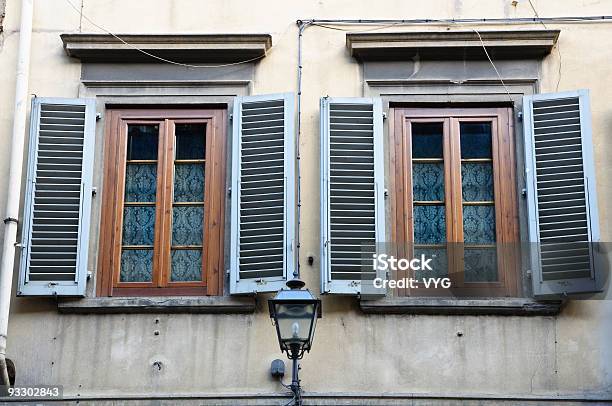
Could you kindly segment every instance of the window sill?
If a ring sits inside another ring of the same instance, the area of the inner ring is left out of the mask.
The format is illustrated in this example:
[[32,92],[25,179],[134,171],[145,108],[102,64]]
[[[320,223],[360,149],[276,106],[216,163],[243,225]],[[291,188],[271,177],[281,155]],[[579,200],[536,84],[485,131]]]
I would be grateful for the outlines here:
[[58,303],[58,309],[60,313],[73,313],[80,314],[99,313],[103,314],[112,313],[201,313],[224,314],[254,313],[256,307],[255,297],[202,296],[202,297],[109,297],[88,298],[75,300],[63,300]]
[[448,315],[500,315],[523,316],[543,316],[559,314],[562,307],[562,301],[550,301],[542,302],[527,298],[503,298],[481,299],[460,299],[405,297],[395,297],[376,300],[360,300],[360,306],[363,313],[380,314],[425,314]]

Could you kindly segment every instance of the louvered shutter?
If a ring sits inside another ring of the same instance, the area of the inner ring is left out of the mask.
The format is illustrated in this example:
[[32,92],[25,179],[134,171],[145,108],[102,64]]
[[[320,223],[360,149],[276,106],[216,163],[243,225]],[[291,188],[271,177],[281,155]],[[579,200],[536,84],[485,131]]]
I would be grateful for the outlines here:
[[[367,265],[372,263],[371,256],[363,254],[369,250],[376,251],[376,243],[383,243],[385,239],[383,144],[382,133],[382,105],[380,99],[362,98],[327,98],[321,98],[321,274],[322,292],[341,294],[365,294],[365,287],[361,281],[373,279],[374,271]],[[369,282],[367,295],[384,294],[385,292],[372,290]]]
[[283,287],[288,275],[294,272],[295,264],[295,183],[294,94],[283,94],[237,97],[234,104],[233,119],[232,190],[230,281],[230,294],[241,294],[277,291]]
[[531,251],[530,256],[534,296],[543,297],[577,293],[594,292],[598,290],[598,267],[600,254],[596,244],[599,240],[599,231],[594,171],[589,99],[587,89],[573,92],[527,96],[524,99],[524,126],[526,161],[526,177]]
[[93,153],[95,133],[95,99],[34,98],[32,103],[27,184],[24,204],[22,249],[18,295],[33,295],[84,296],[87,274],[89,230],[92,192]]

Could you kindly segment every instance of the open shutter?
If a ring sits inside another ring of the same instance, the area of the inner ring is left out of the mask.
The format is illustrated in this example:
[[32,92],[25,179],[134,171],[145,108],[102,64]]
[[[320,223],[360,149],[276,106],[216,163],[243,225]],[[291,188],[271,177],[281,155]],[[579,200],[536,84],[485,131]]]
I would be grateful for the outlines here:
[[598,290],[597,267],[599,256],[596,244],[599,240],[599,231],[594,172],[589,97],[587,89],[571,92],[552,94],[542,94],[524,97],[524,126],[526,161],[526,178],[531,250],[530,255],[534,297],[544,297],[580,293],[594,292]]
[[[341,294],[365,294],[362,284],[363,280],[373,279],[374,271],[366,267],[373,261],[363,255],[369,245],[374,252],[377,243],[383,243],[385,239],[383,145],[382,132],[382,104],[380,99],[364,98],[326,98],[321,99],[321,270],[322,292]],[[368,283],[368,294],[384,294],[384,291],[374,291]]]
[[95,99],[34,98],[32,103],[27,184],[24,204],[22,249],[18,295],[53,296],[84,296],[87,276],[89,230],[91,210],[92,188],[93,154],[95,134]]
[[295,266],[295,186],[294,94],[282,94],[236,97],[233,115],[232,190],[230,277],[230,294],[241,294],[277,291],[284,286],[288,274],[293,273]]

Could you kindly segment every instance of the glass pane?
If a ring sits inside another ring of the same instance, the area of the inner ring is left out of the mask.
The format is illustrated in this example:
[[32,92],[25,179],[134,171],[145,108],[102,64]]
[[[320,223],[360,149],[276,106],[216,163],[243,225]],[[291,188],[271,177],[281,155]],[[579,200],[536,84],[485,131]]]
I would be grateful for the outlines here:
[[120,282],[151,282],[152,278],[153,250],[122,250],[121,258]]
[[174,183],[174,202],[204,202],[204,164],[175,164]]
[[464,278],[465,282],[493,282],[498,280],[497,269],[497,257],[496,250],[493,246],[492,248],[474,249],[464,249]]
[[155,207],[149,206],[129,206],[124,207],[123,234],[122,245],[153,245],[154,239],[155,217]]
[[494,206],[463,206],[463,218],[464,240],[465,244],[490,244],[495,243],[496,239],[495,218],[495,211]]
[[176,124],[175,129],[176,142],[175,149],[175,159],[205,159],[205,124],[201,123],[195,123],[193,124]]
[[180,206],[173,208],[172,242],[172,246],[179,245],[202,245],[204,207]]
[[490,122],[483,123],[461,122],[460,125],[460,139],[461,157],[462,159],[483,158],[492,158],[492,147],[491,124]]
[[125,184],[125,201],[130,202],[155,202],[156,198],[157,168],[157,164],[132,164],[128,163],[126,167]]
[[443,123],[415,123],[411,123],[412,154],[412,158],[443,158]]
[[444,206],[414,206],[414,242],[417,244],[434,244],[441,243],[446,241],[445,208]]
[[444,163],[439,163],[427,164],[415,163],[413,166],[413,199],[417,201],[440,201],[444,200]]
[[200,281],[202,280],[202,250],[172,250],[171,255],[171,282]]
[[426,248],[414,247],[414,258],[420,258],[422,253],[427,259],[431,258],[433,260],[429,263],[432,269],[433,270],[421,270],[415,271],[415,277],[418,279],[433,277],[444,277],[448,275],[448,261],[447,252],[445,247],[435,248]]
[[462,190],[463,200],[468,202],[485,201],[490,201],[494,200],[493,180],[493,168],[491,163],[463,163],[461,167]]
[[127,159],[130,160],[156,160],[158,151],[159,125],[155,124],[156,125],[128,125]]

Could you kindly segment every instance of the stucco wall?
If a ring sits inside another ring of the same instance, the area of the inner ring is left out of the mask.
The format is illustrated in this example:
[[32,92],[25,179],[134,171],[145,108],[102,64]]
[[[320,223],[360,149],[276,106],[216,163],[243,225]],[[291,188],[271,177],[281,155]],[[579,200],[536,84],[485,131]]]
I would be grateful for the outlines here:
[[6,0],[0,0],[0,32],[2,32],[3,28],[3,21],[5,17],[5,14]]
[[[318,326],[313,352],[303,359],[301,376],[306,391],[322,393],[382,394],[424,394],[435,396],[518,397],[612,397],[612,306],[609,301],[572,302],[557,317],[362,315],[354,298],[325,297],[324,316]],[[53,300],[22,298],[13,299],[8,340],[8,356],[16,362],[18,384],[63,384],[67,395],[80,397],[182,394],[188,396],[235,394],[281,393],[283,389],[268,376],[269,362],[281,357],[262,295],[258,299],[258,311],[252,315],[59,315]],[[269,55],[256,64],[253,94],[296,91],[297,18],[392,18],[533,17],[533,12],[525,0],[512,7],[512,1],[444,0],[421,2],[350,0],[324,0],[289,3],[279,0],[263,0],[255,4],[237,0],[130,0],[83,0],[83,14],[116,33],[190,33],[271,32],[275,44]],[[316,293],[319,285],[319,97],[324,96],[362,96],[363,86],[360,65],[346,53],[344,32],[313,27],[305,33],[302,129],[302,277]],[[609,135],[612,129],[610,62],[612,23],[546,24],[562,31],[557,49],[542,62],[540,91],[558,91],[590,88],[595,158],[602,240],[610,241],[612,146]],[[62,0],[35,0],[30,92],[42,96],[77,97],[81,64],[65,56],[59,34],[65,32],[100,32]],[[0,187],[0,212],[4,213],[16,56],[18,43],[19,1],[9,1],[0,56]],[[612,15],[612,5],[605,1],[534,1],[540,16]],[[447,29],[443,26],[402,27],[406,30]],[[312,268],[306,265],[309,254],[316,258]],[[484,26],[478,29],[526,27]],[[161,370],[153,364],[160,360]]]

